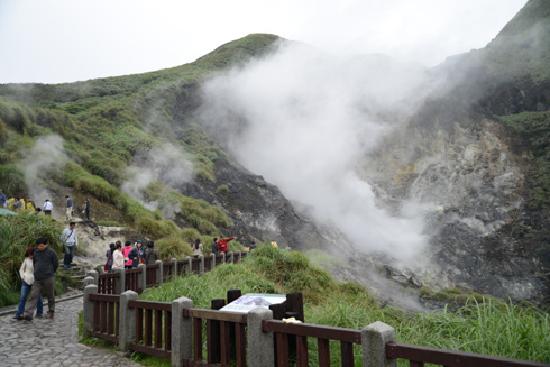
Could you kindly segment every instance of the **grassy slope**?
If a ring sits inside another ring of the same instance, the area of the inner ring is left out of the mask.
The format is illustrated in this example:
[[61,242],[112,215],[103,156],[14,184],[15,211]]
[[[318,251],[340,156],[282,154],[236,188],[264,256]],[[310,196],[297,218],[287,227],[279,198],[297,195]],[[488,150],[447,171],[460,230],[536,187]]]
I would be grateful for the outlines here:
[[[124,172],[136,151],[141,148],[149,148],[167,141],[181,145],[191,155],[197,179],[215,181],[214,161],[222,152],[195,126],[187,126],[182,133],[186,138],[182,141],[170,140],[174,126],[173,113],[168,106],[180,89],[193,84],[215,71],[265,52],[278,37],[269,35],[251,35],[222,46],[193,63],[159,71],[144,74],[104,78],[84,82],[50,85],[38,84],[0,85],[0,187],[10,195],[23,195],[26,191],[23,176],[17,164],[24,152],[30,148],[37,137],[54,133],[64,137],[65,148],[71,160],[60,177],[53,177],[59,184],[72,187],[77,192],[93,195],[98,200],[109,204],[119,214],[113,217],[118,219],[122,217],[125,222],[152,238],[180,236],[181,232],[172,221],[163,220],[161,212],[150,212],[119,190],[119,185],[125,180]],[[171,198],[179,202],[182,215],[188,227],[183,234],[187,237],[219,234],[219,229],[231,226],[231,222],[222,210],[205,202],[171,192]],[[149,115],[154,111],[154,119]]]
[[[170,301],[179,296],[185,295],[193,300],[195,306],[208,308],[212,299],[224,298],[227,290],[233,288],[241,289],[243,293],[254,292],[275,292],[284,293],[298,291],[304,292],[306,322],[358,329],[372,322],[381,320],[395,327],[398,339],[408,343],[523,359],[550,362],[550,332],[550,315],[528,306],[524,307],[491,300],[481,303],[471,302],[456,312],[442,311],[420,314],[410,314],[388,307],[382,307],[360,286],[350,283],[338,283],[322,270],[311,265],[306,257],[297,252],[272,249],[269,245],[258,248],[242,265],[224,265],[202,276],[180,277],[157,288],[148,290],[140,296],[144,300]],[[336,358],[337,345],[332,355]]]

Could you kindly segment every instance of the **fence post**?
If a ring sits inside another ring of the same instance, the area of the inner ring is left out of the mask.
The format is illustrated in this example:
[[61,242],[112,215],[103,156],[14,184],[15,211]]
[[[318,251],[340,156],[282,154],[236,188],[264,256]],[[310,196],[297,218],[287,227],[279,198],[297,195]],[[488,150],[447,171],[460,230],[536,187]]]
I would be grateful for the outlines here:
[[158,266],[156,270],[156,276],[157,284],[162,284],[163,282],[163,264],[162,260],[156,260],[155,263]]
[[86,276],[89,276],[93,278],[94,280],[94,284],[98,285],[99,275],[99,273],[95,270],[90,270],[86,272]]
[[210,255],[212,259],[211,260],[211,270],[213,270],[215,268],[216,264],[216,255],[212,253],[210,254],[212,255]]
[[396,367],[396,359],[387,359],[385,351],[386,343],[395,340],[395,333],[392,327],[382,322],[378,321],[370,324],[361,330],[361,342],[363,353],[363,367]]
[[185,260],[187,263],[187,267],[188,271],[185,272],[185,275],[193,275],[192,261],[192,257],[186,255]]
[[128,302],[131,300],[136,300],[138,296],[137,292],[131,291],[127,291],[120,294],[120,301],[119,305],[120,309],[119,314],[120,315],[119,322],[119,349],[122,351],[127,351],[130,343],[135,340],[136,332],[136,313],[135,309],[130,309],[128,306]]
[[204,256],[202,255],[199,256],[200,261],[199,266],[199,274],[204,274]]
[[228,263],[234,264],[233,263],[233,253],[231,250],[228,254]]
[[121,294],[126,291],[126,269],[124,268],[118,270],[119,276],[118,281],[116,284],[116,294]]
[[261,308],[257,308],[248,312],[247,319],[248,326],[247,329],[247,354],[246,358],[248,366],[253,367],[274,366],[275,361],[274,350],[274,340],[272,332],[263,332],[262,327],[263,320],[273,320],[273,315],[272,311]]
[[172,302],[172,322],[171,329],[172,333],[171,342],[171,365],[175,367],[179,367],[183,365],[184,361],[190,361],[192,358],[192,318],[190,317],[185,318],[183,315],[183,310],[193,308],[193,301],[185,297],[180,297]]
[[[83,286],[84,288],[89,285],[95,285],[93,277],[89,276],[87,276],[81,281],[83,282]],[[96,285],[98,285],[97,283]]]
[[145,291],[147,282],[146,281],[146,265],[144,264],[139,264],[137,268],[141,270],[141,274],[138,275],[138,289],[141,289],[141,293]]
[[225,252],[221,252],[222,258],[222,259],[221,263],[224,264],[226,263],[226,256]]
[[[98,294],[98,286],[94,284],[90,284],[85,286],[84,290],[83,301],[83,313],[84,333],[84,337],[89,337],[92,335],[93,327],[92,325],[93,321],[93,305],[90,299],[90,294]],[[91,278],[90,276],[86,278]]]

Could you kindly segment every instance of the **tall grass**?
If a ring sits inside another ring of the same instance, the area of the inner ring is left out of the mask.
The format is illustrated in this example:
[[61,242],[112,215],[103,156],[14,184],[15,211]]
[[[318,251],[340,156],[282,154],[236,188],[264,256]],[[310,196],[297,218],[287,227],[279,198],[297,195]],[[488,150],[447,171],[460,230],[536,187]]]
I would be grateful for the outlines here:
[[0,217],[0,264],[0,292],[3,293],[14,289],[15,285],[19,283],[18,270],[20,265],[24,258],[25,250],[30,246],[34,245],[35,241],[38,237],[46,237],[50,245],[56,252],[60,252],[62,247],[59,239],[61,231],[60,225],[48,217],[42,215],[21,213],[15,216],[6,216]]

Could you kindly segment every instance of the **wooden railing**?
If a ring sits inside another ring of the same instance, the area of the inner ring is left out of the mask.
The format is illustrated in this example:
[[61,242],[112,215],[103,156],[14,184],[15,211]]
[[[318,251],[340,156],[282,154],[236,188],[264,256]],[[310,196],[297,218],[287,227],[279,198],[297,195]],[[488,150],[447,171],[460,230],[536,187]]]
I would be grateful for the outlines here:
[[[228,366],[232,360],[237,366],[242,367],[246,366],[246,334],[245,330],[247,321],[247,315],[240,313],[201,309],[184,310],[184,317],[188,318],[192,318],[193,330],[193,365],[215,364],[219,363],[223,366]],[[204,360],[203,345],[203,323],[206,322],[207,338],[207,361]],[[232,348],[234,348],[234,352],[232,354]]]
[[158,302],[136,301],[129,301],[128,308],[136,310],[135,325],[136,334],[135,341],[130,344],[130,349],[149,355],[168,358],[171,354],[171,342],[172,309],[170,303]]
[[508,359],[456,351],[441,350],[432,348],[414,346],[392,342],[386,343],[386,357],[390,359],[403,359],[408,360],[411,367],[422,367],[426,364],[443,366],[448,367],[543,367],[548,365],[540,363]]
[[126,277],[125,282],[125,290],[129,290],[134,291],[138,293],[140,293],[144,290],[142,288],[141,290],[139,276],[142,276],[142,270],[140,269],[134,268],[132,269],[126,269],[125,274]]
[[330,353],[329,342],[331,340],[340,342],[340,358],[342,366],[354,366],[354,361],[353,344],[361,344],[361,338],[360,331],[356,330],[330,327],[303,323],[287,323],[280,321],[270,320],[262,322],[262,328],[264,332],[273,332],[275,337],[276,349],[276,363],[277,367],[284,367],[289,366],[289,346],[290,342],[295,342],[296,367],[305,367],[309,366],[309,362],[308,337],[317,339],[319,366],[324,367],[330,366]]
[[96,294],[90,294],[90,300],[93,304],[92,336],[96,337],[116,343],[118,342],[119,328],[119,304],[120,298],[118,295]]
[[157,271],[160,265],[161,264],[155,264],[153,265],[147,265],[146,268],[146,287],[152,287],[157,285],[158,284],[157,275]]
[[99,274],[98,281],[98,292],[104,294],[117,294],[119,291],[117,285],[119,278],[119,273],[106,273],[104,274]]

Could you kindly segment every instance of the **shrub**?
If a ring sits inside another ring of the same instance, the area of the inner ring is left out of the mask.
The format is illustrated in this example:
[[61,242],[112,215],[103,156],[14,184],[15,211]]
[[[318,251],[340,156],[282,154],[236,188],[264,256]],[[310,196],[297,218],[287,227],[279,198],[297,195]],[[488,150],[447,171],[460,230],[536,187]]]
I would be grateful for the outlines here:
[[51,247],[59,253],[61,252],[62,246],[59,239],[61,232],[60,225],[51,219],[42,215],[21,213],[15,216],[4,216],[0,217],[0,262],[2,265],[0,268],[0,294],[14,288],[19,283],[18,274],[18,270],[20,265],[24,258],[25,251],[29,246],[34,245],[35,241],[38,237],[46,237]]
[[169,236],[161,239],[155,242],[155,246],[158,251],[160,259],[170,259],[175,258],[180,259],[186,256],[192,255],[192,250],[190,245],[185,240],[178,236]]

